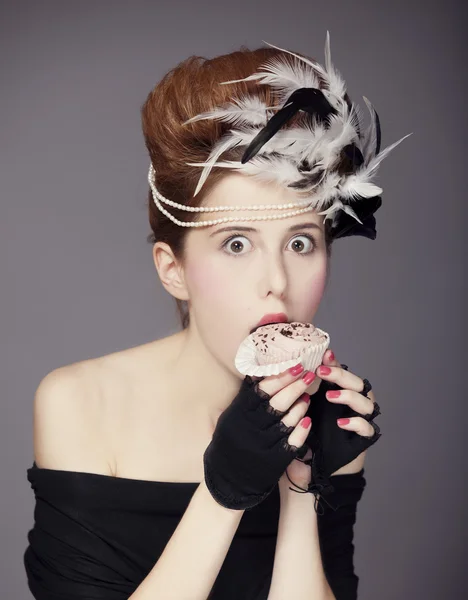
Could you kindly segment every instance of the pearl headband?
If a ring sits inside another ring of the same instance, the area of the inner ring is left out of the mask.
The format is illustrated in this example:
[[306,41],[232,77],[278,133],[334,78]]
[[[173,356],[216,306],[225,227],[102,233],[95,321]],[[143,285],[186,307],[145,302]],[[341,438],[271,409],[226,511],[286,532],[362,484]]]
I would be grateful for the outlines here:
[[[264,181],[273,181],[310,195],[305,200],[279,205],[192,207],[168,200],[156,188],[154,166],[150,164],[148,178],[154,201],[159,210],[176,224],[183,227],[200,227],[235,221],[275,220],[314,210],[332,220],[331,234],[333,239],[357,234],[375,240],[376,234],[374,213],[381,205],[382,189],[370,181],[380,163],[407,135],[380,152],[381,131],[378,114],[367,98],[363,97],[371,115],[371,122],[364,136],[361,135],[361,123],[359,107],[347,100],[345,83],[331,62],[330,37],[327,30],[325,49],[325,67],[284,49],[268,44],[296,58],[290,61],[285,57],[274,57],[262,64],[258,72],[243,79],[221,82],[220,85],[254,80],[272,87],[279,98],[281,105],[268,107],[255,95],[246,95],[222,106],[188,119],[183,125],[203,119],[220,119],[236,125],[215,144],[206,162],[185,164],[204,167],[194,195],[199,192],[213,167],[223,167],[242,172]],[[279,215],[226,217],[201,221],[179,221],[161,203],[190,212],[208,212],[250,210],[283,210],[300,206],[305,207]],[[307,113],[311,118],[306,125],[280,130],[280,128],[299,111]],[[240,161],[216,161],[222,153],[243,145],[247,147]]]

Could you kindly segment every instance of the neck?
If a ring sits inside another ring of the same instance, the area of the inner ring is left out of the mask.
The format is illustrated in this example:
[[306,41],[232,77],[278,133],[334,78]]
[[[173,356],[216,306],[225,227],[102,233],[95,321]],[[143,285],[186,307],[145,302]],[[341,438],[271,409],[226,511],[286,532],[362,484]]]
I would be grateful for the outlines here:
[[243,377],[240,373],[236,375],[225,368],[208,350],[199,335],[195,327],[189,326],[188,328],[175,334],[175,350],[167,364],[168,374],[173,382],[178,402],[202,416],[208,416],[213,423],[232,401],[239,390]]

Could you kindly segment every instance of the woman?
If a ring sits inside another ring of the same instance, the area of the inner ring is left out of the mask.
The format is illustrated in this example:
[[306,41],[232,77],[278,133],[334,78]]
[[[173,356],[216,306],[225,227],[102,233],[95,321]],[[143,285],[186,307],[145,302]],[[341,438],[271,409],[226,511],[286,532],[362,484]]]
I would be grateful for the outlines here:
[[[238,373],[233,361],[240,343],[262,321],[313,322],[328,280],[332,241],[355,234],[375,239],[375,212],[380,205],[379,188],[355,175],[361,165],[375,172],[381,132],[375,110],[368,144],[363,143],[352,106],[330,61],[327,35],[326,71],[316,63],[278,48],[245,49],[209,60],[191,56],[167,74],[148,96],[142,108],[143,135],[151,158],[149,212],[155,268],[164,287],[176,300],[183,329],[173,335],[112,354],[61,367],[46,375],[36,390],[34,408],[34,464],[27,474],[36,495],[35,522],[24,557],[30,590],[36,599],[205,599],[356,598],[358,579],[353,566],[353,533],[357,504],[364,490],[364,453],[381,436],[373,418],[380,412],[369,382],[348,370],[328,350],[317,373],[305,373],[300,367],[255,381]],[[281,443],[274,453],[265,438],[266,422]],[[269,82],[250,76],[270,60]],[[257,216],[267,206],[267,217],[238,225],[239,218]],[[252,424],[245,407],[255,405],[259,423]],[[330,182],[338,173],[340,185],[341,196],[331,189]],[[360,201],[350,206],[354,186],[361,191]],[[313,161],[310,135],[321,158]],[[303,208],[283,214],[284,204]],[[296,180],[285,160],[295,165]],[[190,211],[188,207],[218,210]]]

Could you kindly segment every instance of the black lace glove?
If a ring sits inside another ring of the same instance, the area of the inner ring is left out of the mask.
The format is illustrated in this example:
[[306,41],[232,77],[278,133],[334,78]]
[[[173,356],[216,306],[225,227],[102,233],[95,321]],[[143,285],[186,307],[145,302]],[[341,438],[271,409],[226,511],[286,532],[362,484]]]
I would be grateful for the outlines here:
[[217,502],[225,507],[233,509],[249,509],[259,504],[272,492],[287,467],[296,457],[303,458],[308,450],[307,443],[299,448],[286,442],[295,427],[285,425],[281,420],[286,412],[279,412],[269,404],[270,396],[258,387],[259,381],[254,381],[250,376],[246,376],[236,397],[219,418],[211,441],[204,453],[204,464],[205,482],[210,492]]
[[[349,463],[378,440],[381,436],[380,427],[372,420],[381,413],[379,405],[375,402],[373,413],[366,415],[356,412],[347,405],[329,402],[324,394],[330,390],[340,390],[344,388],[335,383],[322,380],[317,392],[312,395],[307,414],[312,419],[312,426],[306,441],[312,452],[312,458],[302,462],[311,466],[312,472],[311,482],[307,490],[297,487],[304,492],[309,492],[314,494],[316,498],[316,512],[318,512],[319,500],[318,496],[334,510],[337,508],[327,498],[334,490],[330,476],[341,467]],[[337,418],[349,418],[349,417],[359,416],[367,420],[374,427],[374,433],[372,437],[364,437],[353,431],[345,430],[337,425]],[[372,388],[370,382],[365,378],[365,389],[361,392],[365,397]],[[348,370],[348,365],[340,365],[343,369]]]

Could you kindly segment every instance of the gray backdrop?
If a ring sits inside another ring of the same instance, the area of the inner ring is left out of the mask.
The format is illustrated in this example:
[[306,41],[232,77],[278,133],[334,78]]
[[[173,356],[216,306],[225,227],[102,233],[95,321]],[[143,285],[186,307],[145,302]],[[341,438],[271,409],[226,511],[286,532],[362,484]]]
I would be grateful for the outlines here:
[[465,504],[462,441],[467,431],[460,414],[466,398],[462,369],[462,334],[464,222],[462,212],[462,176],[465,172],[466,65],[461,4],[454,1],[288,1],[100,2],[1,2],[0,31],[1,83],[1,218],[1,419],[0,423],[1,517],[0,572],[2,599],[30,598],[22,562],[27,532],[32,527],[34,502],[25,471],[33,461],[32,406],[34,392],[43,375],[59,366],[136,345],[174,332],[178,328],[173,301],[159,282],[145,237],[149,231],[145,209],[148,161],[140,130],[139,107],[152,87],[168,69],[192,53],[210,57],[248,45],[251,49],[266,41],[310,54],[322,61],[326,30],[330,29],[332,58],[348,83],[350,94],[367,115],[363,94],[376,106],[383,124],[383,148],[409,132],[415,132],[383,161],[378,180],[384,189],[382,208],[377,212],[378,240],[359,238],[339,240],[335,243],[331,283],[315,321],[330,332],[337,358],[371,380],[383,412],[378,421],[384,435],[368,454],[366,469],[368,485],[359,507],[355,535],[355,558],[362,600],[461,598]]

